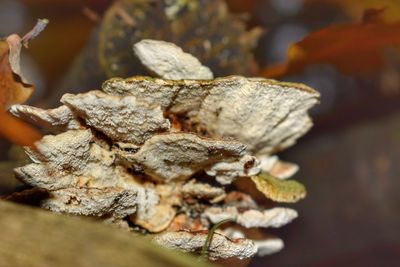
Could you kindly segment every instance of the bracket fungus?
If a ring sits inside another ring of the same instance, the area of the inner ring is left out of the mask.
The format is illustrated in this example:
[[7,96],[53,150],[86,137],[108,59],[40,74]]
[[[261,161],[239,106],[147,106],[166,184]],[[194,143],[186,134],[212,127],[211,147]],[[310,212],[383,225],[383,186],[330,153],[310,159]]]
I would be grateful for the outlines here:
[[213,75],[211,71],[208,67],[202,65],[198,59],[190,54],[185,52],[179,47],[172,43],[160,41],[151,40],[143,40],[135,44],[133,48],[136,55],[144,66],[158,76],[162,76],[166,79],[190,79],[194,77],[197,79],[212,79]]
[[48,110],[22,105],[14,105],[10,111],[15,115],[46,128],[50,134],[37,141],[34,148],[25,148],[33,163],[15,169],[16,176],[27,184],[48,191],[49,195],[39,203],[42,207],[58,212],[96,217],[109,223],[114,223],[132,231],[146,231],[156,243],[174,249],[186,251],[198,251],[204,244],[212,226],[225,219],[231,219],[229,226],[235,225],[244,229],[241,238],[229,236],[220,231],[214,235],[208,248],[209,259],[236,257],[241,259],[253,256],[259,251],[260,255],[270,254],[284,248],[281,239],[252,240],[246,237],[246,228],[281,227],[297,217],[296,210],[280,207],[266,208],[236,186],[236,179],[240,177],[253,184],[270,200],[278,202],[295,202],[305,196],[305,189],[300,183],[287,179],[297,171],[297,165],[278,160],[274,153],[294,144],[298,138],[308,131],[312,124],[307,111],[320,100],[318,92],[304,85],[265,79],[234,76],[212,79],[211,71],[175,45],[153,40],[145,40],[134,45],[134,50],[141,62],[156,74],[157,78],[142,77],[114,78],[105,82],[101,91],[91,91],[81,94],[65,94],[60,101],[64,104],[58,108]]

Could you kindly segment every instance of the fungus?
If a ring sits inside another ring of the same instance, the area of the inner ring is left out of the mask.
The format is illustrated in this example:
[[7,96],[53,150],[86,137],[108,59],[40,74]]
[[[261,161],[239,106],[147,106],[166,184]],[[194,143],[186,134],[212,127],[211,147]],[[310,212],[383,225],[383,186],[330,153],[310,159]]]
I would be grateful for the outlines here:
[[[297,212],[289,208],[276,207],[265,209],[254,201],[252,197],[236,188],[235,181],[238,176],[255,185],[269,199],[279,202],[296,202],[307,194],[303,185],[293,180],[281,180],[291,177],[297,170],[299,166],[278,160],[274,153],[291,145],[311,127],[311,121],[307,113],[308,109],[318,102],[319,93],[304,85],[265,79],[234,76],[211,79],[213,74],[196,59],[172,44],[151,40],[144,40],[134,46],[135,53],[143,64],[159,76],[159,78],[138,77],[110,79],[103,84],[102,91],[91,91],[81,94],[66,94],[61,98],[62,105],[55,109],[46,110],[24,105],[13,105],[11,111],[14,115],[47,128],[50,134],[35,143],[35,147],[25,149],[33,163],[15,169],[16,176],[25,183],[48,192],[48,197],[40,201],[40,206],[55,212],[89,216],[135,231],[143,231],[151,235],[155,243],[174,249],[195,253],[203,247],[212,226],[225,219],[234,220],[229,224],[249,228],[281,227],[297,217]],[[236,257],[240,259],[251,257],[256,254],[265,255],[278,251],[284,247],[281,239],[252,240],[246,237],[246,231],[239,237],[230,236],[222,230],[213,235],[208,251],[209,259]],[[175,56],[180,60],[170,61]]]

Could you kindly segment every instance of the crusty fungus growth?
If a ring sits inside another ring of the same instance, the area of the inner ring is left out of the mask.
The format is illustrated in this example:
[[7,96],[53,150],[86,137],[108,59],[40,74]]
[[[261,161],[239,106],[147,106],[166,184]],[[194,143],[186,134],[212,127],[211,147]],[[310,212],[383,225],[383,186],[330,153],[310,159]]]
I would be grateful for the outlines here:
[[[235,257],[241,259],[248,258],[257,253],[257,247],[255,243],[248,239],[244,238],[229,238],[222,234],[215,233],[212,241],[208,250],[208,255],[211,260]],[[185,231],[180,231],[178,232],[167,232],[157,235],[154,239],[155,242],[163,246],[188,252],[200,251],[205,242],[208,235],[206,231],[191,232]]]
[[169,248],[194,252],[202,249],[212,226],[227,218],[231,221],[226,229],[219,229],[213,236],[207,250],[210,259],[236,257],[240,259],[250,257],[256,254],[265,255],[276,252],[283,248],[282,240],[275,238],[255,240],[246,237],[246,228],[281,227],[299,216],[294,209],[279,207],[264,207],[236,187],[236,178],[245,179],[273,202],[296,202],[306,195],[304,186],[294,180],[286,180],[298,170],[298,165],[281,161],[273,154],[295,143],[298,138],[308,131],[312,124],[307,111],[318,102],[319,94],[305,85],[258,78],[249,78],[234,76],[212,79],[212,72],[192,56],[172,44],[151,40],[145,40],[134,45],[134,51],[143,64],[156,74],[158,78],[132,77],[127,79],[115,78],[105,82],[101,91],[91,91],[81,94],[65,94],[60,101],[65,105],[48,110],[22,105],[15,105],[9,110],[15,115],[46,128],[51,133],[36,143],[34,148],[25,148],[33,163],[15,169],[17,177],[29,185],[46,190],[49,196],[39,204],[51,211],[96,217],[109,223],[114,223],[127,229],[152,234],[155,242]]
[[190,79],[194,77],[198,79],[213,79],[213,74],[209,68],[205,66],[203,66],[197,58],[188,53],[183,52],[181,48],[172,43],[152,40],[142,40],[133,47],[135,53],[145,67],[158,76],[173,80],[180,79]]

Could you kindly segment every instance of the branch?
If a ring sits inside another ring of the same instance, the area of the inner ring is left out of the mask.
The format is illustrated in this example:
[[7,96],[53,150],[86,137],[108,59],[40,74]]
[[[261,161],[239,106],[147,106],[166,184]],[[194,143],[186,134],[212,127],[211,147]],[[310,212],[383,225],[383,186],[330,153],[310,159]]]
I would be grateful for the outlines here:
[[160,248],[142,237],[127,233],[93,221],[86,219],[54,214],[31,207],[23,206],[0,200],[0,234],[1,238],[0,247],[0,262],[8,266],[19,267],[36,267],[57,266],[62,267],[77,266],[81,267],[98,266],[109,266],[120,267],[137,265],[142,267],[159,266],[174,266],[178,267],[191,266],[201,267],[211,266],[192,257]]

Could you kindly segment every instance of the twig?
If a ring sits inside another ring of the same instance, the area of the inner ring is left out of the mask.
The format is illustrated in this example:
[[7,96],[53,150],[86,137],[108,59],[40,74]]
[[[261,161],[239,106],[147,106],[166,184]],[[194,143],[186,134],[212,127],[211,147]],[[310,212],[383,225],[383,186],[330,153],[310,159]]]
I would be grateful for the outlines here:
[[38,19],[37,23],[36,24],[31,31],[30,31],[22,37],[21,42],[25,47],[28,47],[28,42],[38,36],[46,27],[49,22],[49,20],[47,19]]

